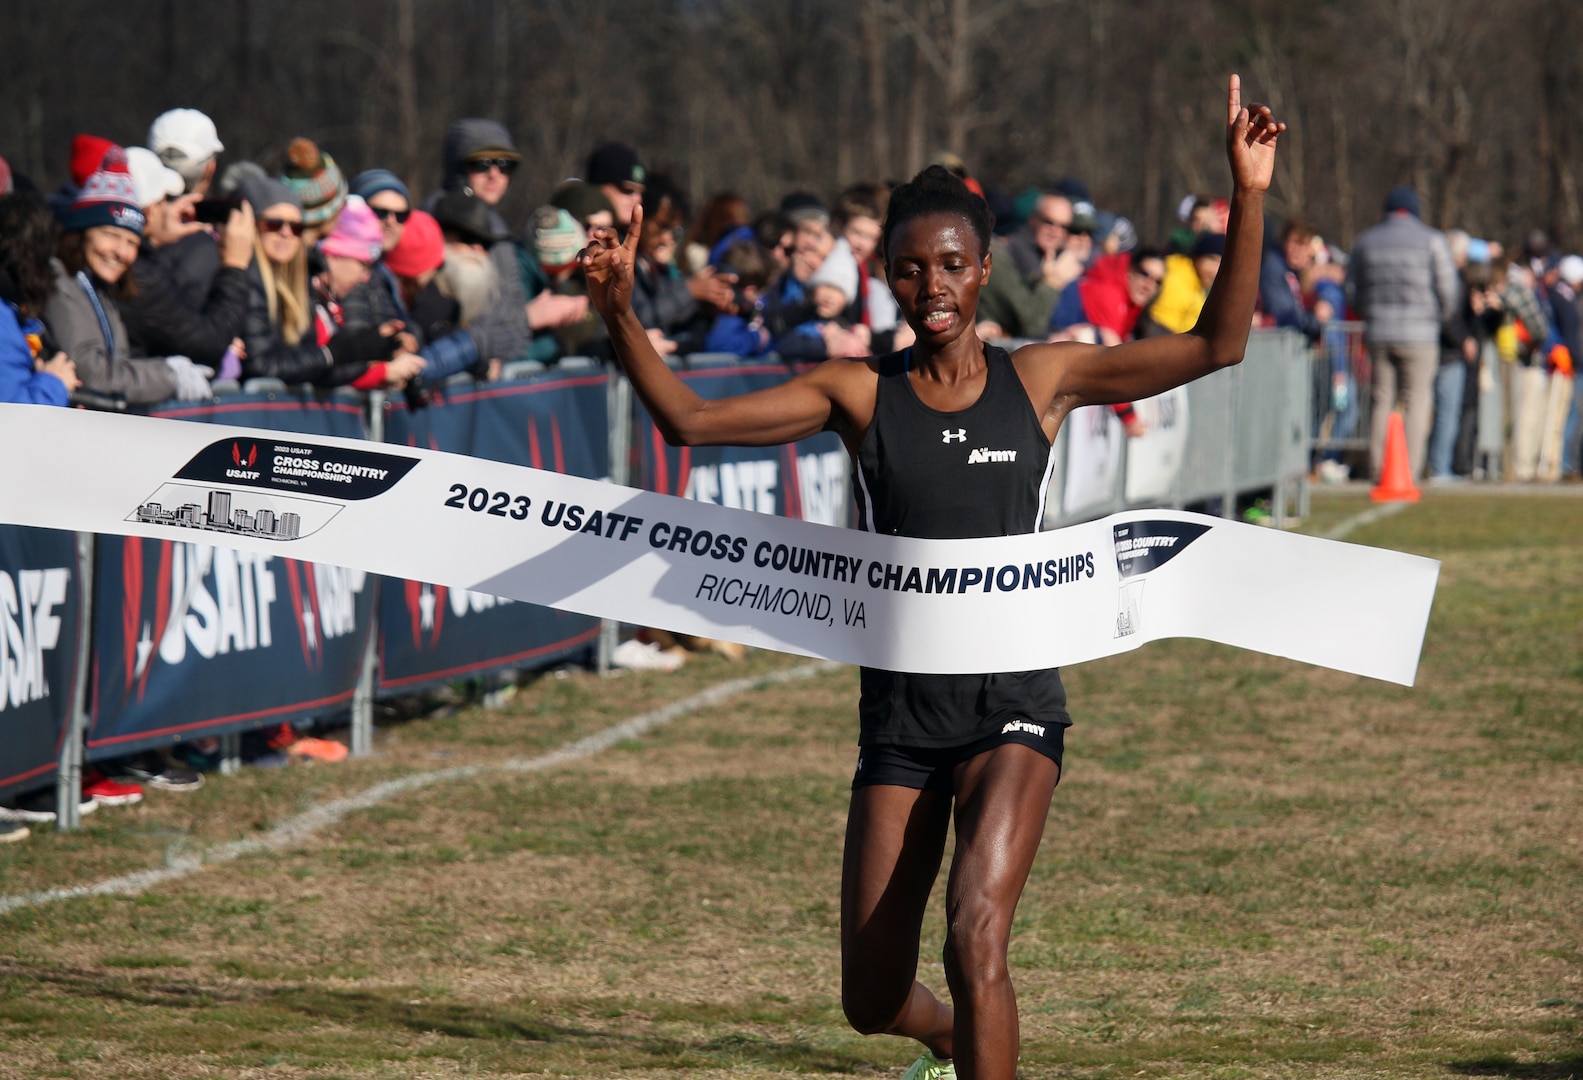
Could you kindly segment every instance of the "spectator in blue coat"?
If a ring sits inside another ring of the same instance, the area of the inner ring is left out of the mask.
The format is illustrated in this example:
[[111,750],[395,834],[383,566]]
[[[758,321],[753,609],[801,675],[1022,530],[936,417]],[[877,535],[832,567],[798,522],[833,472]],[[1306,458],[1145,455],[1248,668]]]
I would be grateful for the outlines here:
[[47,335],[39,317],[51,293],[53,278],[50,262],[56,243],[55,216],[44,198],[35,192],[19,192],[0,196],[0,302],[0,403],[22,403],[67,406],[70,392],[79,386],[74,364],[65,353],[46,345]]

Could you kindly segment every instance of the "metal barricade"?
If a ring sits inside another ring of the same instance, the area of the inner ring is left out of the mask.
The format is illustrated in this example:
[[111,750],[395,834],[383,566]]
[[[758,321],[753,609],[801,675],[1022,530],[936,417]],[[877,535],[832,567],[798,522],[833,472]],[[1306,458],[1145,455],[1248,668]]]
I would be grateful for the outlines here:
[[1364,339],[1365,323],[1336,320],[1324,325],[1322,336],[1312,348],[1312,423],[1313,447],[1316,457],[1335,456],[1348,452],[1367,451],[1370,437],[1372,372],[1370,357]]

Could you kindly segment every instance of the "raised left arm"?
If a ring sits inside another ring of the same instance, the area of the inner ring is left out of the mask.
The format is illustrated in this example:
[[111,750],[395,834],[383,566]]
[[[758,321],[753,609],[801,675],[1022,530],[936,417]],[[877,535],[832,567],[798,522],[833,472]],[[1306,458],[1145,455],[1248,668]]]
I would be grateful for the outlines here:
[[[1242,360],[1257,300],[1263,241],[1264,196],[1271,182],[1277,137],[1287,126],[1275,120],[1267,106],[1241,106],[1240,77],[1231,75],[1228,90],[1227,150],[1234,184],[1225,251],[1219,272],[1195,326],[1188,333],[1144,339],[1110,348],[1070,344],[1026,347],[1018,352],[1018,365],[1050,370],[1050,416],[1056,421],[1067,412],[1082,405],[1115,403],[1153,396]],[[1032,385],[1045,381],[1034,375]]]

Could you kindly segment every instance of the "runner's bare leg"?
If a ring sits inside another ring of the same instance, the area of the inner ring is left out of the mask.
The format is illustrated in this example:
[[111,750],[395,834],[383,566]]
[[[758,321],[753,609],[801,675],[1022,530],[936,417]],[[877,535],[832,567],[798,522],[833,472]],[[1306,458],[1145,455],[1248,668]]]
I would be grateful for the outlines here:
[[944,955],[947,980],[955,1007],[954,1049],[957,1074],[965,1080],[1012,1080],[1016,1072],[1020,1037],[1016,999],[1007,964],[1007,952],[1014,913],[1039,846],[1060,766],[1031,747],[1012,744],[999,746],[956,767],[955,848],[947,886],[947,937]]
[[950,819],[950,795],[890,785],[871,785],[853,790],[843,860],[841,928],[843,1005],[849,1021],[858,1032],[899,1034],[916,1039],[942,1059],[952,1056],[953,1011],[916,980],[920,933],[926,905],[939,869]]

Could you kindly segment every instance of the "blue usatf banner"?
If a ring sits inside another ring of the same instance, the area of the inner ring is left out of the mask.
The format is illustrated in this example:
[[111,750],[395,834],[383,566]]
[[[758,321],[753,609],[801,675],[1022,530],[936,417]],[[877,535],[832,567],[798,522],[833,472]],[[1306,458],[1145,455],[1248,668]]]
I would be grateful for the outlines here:
[[[700,502],[839,526],[852,523],[847,456],[836,434],[824,433],[791,445],[774,447],[668,447],[645,409],[638,404],[636,434],[640,470],[639,487]],[[713,399],[771,387],[787,381],[792,372],[785,364],[763,364],[690,370],[677,373],[700,396]]]
[[[599,620],[587,615],[499,598],[491,594],[412,581],[387,580],[381,596],[378,684],[384,690],[407,690],[494,669],[547,663],[589,648],[597,639]],[[410,410],[397,401],[387,410],[385,435],[387,443],[441,450],[595,479],[610,475],[605,397],[608,377],[603,373],[549,374],[520,381],[488,384],[438,395],[429,409]]]
[[0,795],[45,784],[56,769],[64,723],[72,708],[82,606],[75,534],[68,532],[0,526]]
[[[87,745],[89,759],[111,757],[170,742],[271,724],[346,708],[356,684],[367,636],[372,630],[376,582],[368,573],[282,557],[285,553],[254,554],[201,542],[180,542],[111,535],[97,544],[94,590],[94,694]],[[154,416],[207,423],[244,423],[256,428],[357,438],[365,434],[362,404],[356,397],[297,390],[235,396],[194,405],[172,403],[155,411]],[[252,514],[231,508],[229,498],[222,492],[204,502],[203,513],[265,533],[290,534],[295,515]],[[224,444],[208,459],[190,463],[201,474],[257,472],[259,443]]]
[[95,693],[87,744],[89,758],[111,757],[178,740],[261,726],[345,709],[356,685],[368,634],[373,630],[374,578],[362,571],[210,545],[133,537],[101,537],[95,565]]

